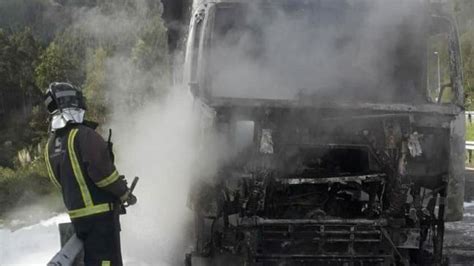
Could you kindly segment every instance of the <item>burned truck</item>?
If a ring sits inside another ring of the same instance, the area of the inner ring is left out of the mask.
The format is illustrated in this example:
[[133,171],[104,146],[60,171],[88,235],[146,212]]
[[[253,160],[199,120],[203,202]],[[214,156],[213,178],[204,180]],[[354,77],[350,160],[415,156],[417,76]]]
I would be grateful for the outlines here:
[[[187,44],[184,77],[208,125],[207,130],[215,131],[225,152],[219,155],[219,167],[212,176],[197,176],[190,197],[190,206],[194,213],[194,247],[186,256],[186,265],[441,265],[448,262],[443,255],[444,222],[461,220],[463,215],[464,160],[464,94],[462,86],[461,60],[456,25],[450,17],[427,1],[305,0],[245,1],[205,1],[193,11]],[[203,146],[209,154],[219,151]]]

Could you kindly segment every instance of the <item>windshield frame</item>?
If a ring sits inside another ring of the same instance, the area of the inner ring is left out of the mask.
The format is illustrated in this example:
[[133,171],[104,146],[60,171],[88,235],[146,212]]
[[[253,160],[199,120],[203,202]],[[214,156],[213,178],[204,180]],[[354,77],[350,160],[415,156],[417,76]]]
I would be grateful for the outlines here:
[[[291,102],[292,104],[299,101],[299,99],[289,100],[278,100],[255,98],[248,99],[244,98],[224,97],[217,97],[211,94],[210,86],[208,68],[210,44],[214,30],[214,21],[217,8],[224,7],[232,7],[232,5],[236,5],[246,4],[241,1],[227,1],[220,3],[214,3],[206,6],[206,11],[205,26],[208,29],[203,31],[203,46],[201,52],[203,53],[200,57],[200,67],[202,67],[201,75],[199,78],[199,87],[203,100],[211,105],[219,105],[224,102],[228,103],[234,101],[240,103],[254,100],[260,103],[267,103],[272,102],[278,105],[284,105]],[[385,103],[381,102],[362,101],[357,104],[352,106],[358,106],[364,108],[370,108],[377,106],[375,109],[383,110],[381,109],[394,109],[389,107],[385,108],[380,108],[380,106],[388,106],[393,105],[401,107],[396,109],[408,111],[425,109],[428,113],[433,108],[412,108],[415,106],[426,106],[426,104],[435,104],[437,103],[423,102],[414,103],[404,102]],[[448,114],[458,113],[460,108],[439,108],[440,112]],[[348,105],[343,101],[337,101],[335,106],[343,107]],[[423,83],[424,87],[422,89],[423,93],[427,93],[426,87],[426,83]],[[318,105],[317,101],[314,101],[313,105]],[[424,69],[426,73],[426,65]],[[446,106],[450,104],[442,104]]]

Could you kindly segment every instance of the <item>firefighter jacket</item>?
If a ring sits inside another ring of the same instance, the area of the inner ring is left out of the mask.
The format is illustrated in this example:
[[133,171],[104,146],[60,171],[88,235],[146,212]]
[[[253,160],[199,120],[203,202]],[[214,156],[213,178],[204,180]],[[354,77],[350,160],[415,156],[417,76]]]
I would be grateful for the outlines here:
[[63,199],[71,219],[79,218],[94,215],[111,211],[113,208],[113,203],[120,199],[125,199],[128,195],[128,189],[125,180],[120,178],[111,157],[111,152],[105,140],[93,129],[81,124],[73,124],[55,132],[50,137],[45,149],[45,158],[49,177],[54,184],[62,191]]

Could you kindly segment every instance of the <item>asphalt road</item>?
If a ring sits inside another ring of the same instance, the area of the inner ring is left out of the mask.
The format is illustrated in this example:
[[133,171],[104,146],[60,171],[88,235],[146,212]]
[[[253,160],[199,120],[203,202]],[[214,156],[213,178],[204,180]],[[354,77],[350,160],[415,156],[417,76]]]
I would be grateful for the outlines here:
[[445,254],[449,257],[450,261],[450,265],[474,265],[474,202],[469,203],[464,203],[464,217],[463,221],[458,222],[446,223],[445,240]]

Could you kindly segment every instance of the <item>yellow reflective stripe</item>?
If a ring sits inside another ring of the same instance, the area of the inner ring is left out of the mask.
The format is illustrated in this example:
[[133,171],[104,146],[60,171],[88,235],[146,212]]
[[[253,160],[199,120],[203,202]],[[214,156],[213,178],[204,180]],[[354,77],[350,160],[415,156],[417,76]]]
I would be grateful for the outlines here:
[[97,186],[102,188],[103,187],[107,186],[113,183],[118,180],[119,176],[119,175],[116,169],[111,175],[96,183]]
[[74,141],[77,133],[78,133],[78,129],[73,129],[70,133],[68,139],[68,150],[69,156],[75,177],[79,186],[81,192],[85,207],[89,207],[93,206],[93,202],[89,191],[85,180],[79,163],[76,154],[74,145]]
[[107,203],[103,204],[101,204],[89,207],[68,211],[68,213],[71,219],[76,218],[97,214],[105,212],[112,210],[111,206]]
[[53,183],[59,190],[61,186],[57,180],[52,169],[52,167],[49,158],[49,139],[48,141],[45,148],[45,155],[44,153],[48,175],[52,183]]
[[71,219],[76,218],[97,214],[105,212],[112,210],[112,206],[107,203],[96,205],[93,204],[92,198],[90,193],[86,182],[76,154],[74,143],[75,138],[78,132],[78,129],[74,129],[69,133],[68,140],[68,152],[71,163],[72,168],[77,182],[79,186],[81,192],[85,207],[80,209],[72,210],[68,212]]
[[111,264],[111,262],[109,261],[102,261],[101,266],[110,266]]

